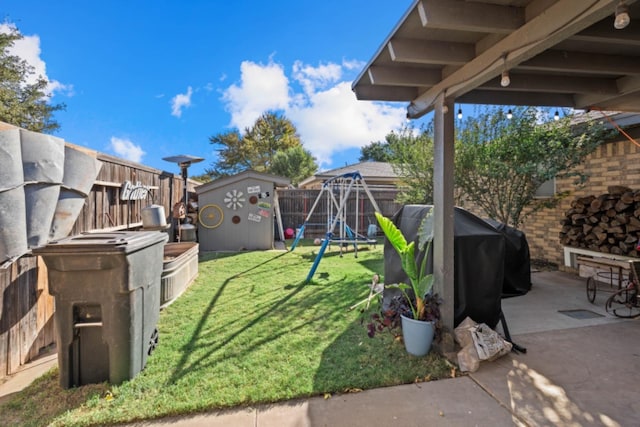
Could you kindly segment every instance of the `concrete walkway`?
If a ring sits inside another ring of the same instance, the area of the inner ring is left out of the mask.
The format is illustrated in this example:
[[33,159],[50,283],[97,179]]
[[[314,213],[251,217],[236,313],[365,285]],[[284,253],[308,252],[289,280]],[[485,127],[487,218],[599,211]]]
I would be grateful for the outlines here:
[[[207,413],[184,417],[166,418],[131,424],[137,426],[237,426],[241,427],[396,426],[631,426],[640,426],[640,320],[623,320],[609,316],[604,310],[605,293],[599,293],[594,305],[587,301],[583,278],[560,272],[537,272],[532,275],[533,289],[525,296],[503,300],[503,309],[512,337],[516,343],[528,350],[525,354],[512,353],[494,362],[483,362],[477,372],[459,378],[370,390],[353,394],[335,395],[326,400],[321,397]],[[9,382],[0,385],[0,397],[4,391]],[[28,374],[24,374],[23,383],[29,381]]]

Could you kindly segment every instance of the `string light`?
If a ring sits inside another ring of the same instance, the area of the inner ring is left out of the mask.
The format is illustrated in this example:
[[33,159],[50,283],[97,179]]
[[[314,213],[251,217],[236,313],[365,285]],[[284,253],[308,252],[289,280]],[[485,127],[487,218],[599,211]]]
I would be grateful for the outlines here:
[[510,108],[507,113],[507,119],[510,119],[508,120],[512,119],[513,115],[512,111]]
[[623,29],[627,27],[630,22],[630,18],[628,8],[628,6],[621,0],[616,7],[615,13],[614,28],[617,29]]
[[500,83],[502,87],[508,87],[510,84],[510,78],[509,73],[506,69],[505,71],[503,71],[501,75],[501,79]]
[[462,119],[463,116],[461,108],[459,108],[457,113],[457,117],[458,119]]

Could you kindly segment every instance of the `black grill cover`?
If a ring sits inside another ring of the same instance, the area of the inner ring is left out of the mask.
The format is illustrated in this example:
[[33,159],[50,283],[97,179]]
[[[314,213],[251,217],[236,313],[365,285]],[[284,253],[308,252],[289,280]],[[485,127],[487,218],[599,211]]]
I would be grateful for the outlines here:
[[505,267],[505,275],[502,293],[502,297],[505,298],[524,295],[531,289],[531,270],[529,246],[526,237],[524,233],[514,228],[490,219],[484,220],[505,236],[506,240]]
[[[519,289],[525,293],[524,288],[530,287],[530,273],[528,279],[505,272],[505,261],[507,257],[507,239],[504,232],[499,231],[495,226],[461,208],[456,207],[454,213],[454,325],[456,326],[468,316],[477,322],[486,324],[495,329],[499,320],[501,309],[501,300],[504,287]],[[413,240],[417,243],[417,232],[423,217],[433,207],[426,205],[406,205],[394,215],[393,220],[409,241]],[[385,284],[408,282],[408,278],[402,270],[399,258],[392,246],[385,239],[384,256],[384,274]],[[399,291],[385,288],[384,295],[385,303]],[[525,254],[518,252],[518,256],[526,259],[527,267],[529,262],[528,245]],[[428,260],[428,265],[432,267],[432,260]],[[519,280],[524,280],[527,284],[521,284]],[[506,285],[505,276],[509,276]],[[524,270],[523,266],[517,270]]]

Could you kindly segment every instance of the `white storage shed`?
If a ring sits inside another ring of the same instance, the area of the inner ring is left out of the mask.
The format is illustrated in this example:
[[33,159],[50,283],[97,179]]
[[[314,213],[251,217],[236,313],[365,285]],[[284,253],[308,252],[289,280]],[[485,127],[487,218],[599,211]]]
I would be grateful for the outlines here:
[[290,181],[286,178],[248,170],[233,176],[221,178],[196,187],[199,208],[198,221],[198,238],[201,251],[218,251],[265,250],[274,248],[274,243],[276,219],[281,239],[283,234],[276,189],[289,186]]

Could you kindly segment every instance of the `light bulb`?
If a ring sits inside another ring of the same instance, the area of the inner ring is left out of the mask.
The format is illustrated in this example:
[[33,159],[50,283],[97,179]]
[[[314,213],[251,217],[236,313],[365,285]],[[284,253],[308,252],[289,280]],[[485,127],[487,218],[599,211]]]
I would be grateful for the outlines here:
[[507,113],[507,119],[510,119],[508,120],[512,119],[513,116],[512,111],[510,108]]
[[557,121],[558,121],[560,117],[559,118],[559,113],[557,110],[554,115],[554,120]]
[[457,113],[457,115],[458,119],[462,119],[463,116],[462,111],[460,108]]
[[615,29],[624,29],[629,25],[630,21],[630,17],[628,11],[628,7],[621,1],[616,8],[614,24]]
[[510,79],[508,71],[506,71],[506,70],[502,72],[501,77],[501,81],[500,83],[502,87],[506,87],[510,85]]

